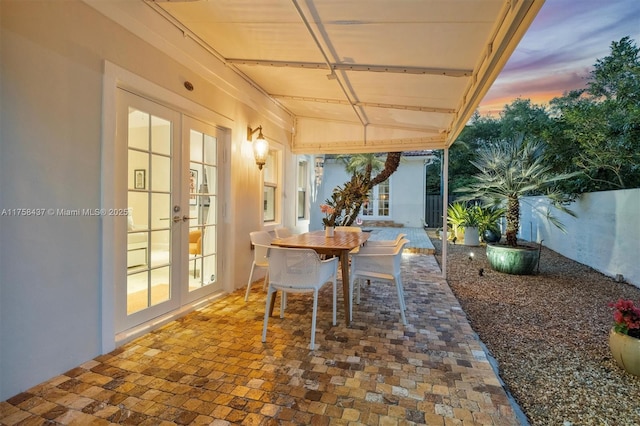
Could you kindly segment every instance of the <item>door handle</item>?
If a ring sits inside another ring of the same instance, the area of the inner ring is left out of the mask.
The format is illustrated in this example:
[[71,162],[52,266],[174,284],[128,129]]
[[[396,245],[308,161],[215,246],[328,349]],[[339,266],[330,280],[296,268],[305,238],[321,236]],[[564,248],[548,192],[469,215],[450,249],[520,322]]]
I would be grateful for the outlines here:
[[[192,219],[196,219],[198,218],[187,217],[186,215],[181,218],[181,217],[177,215],[172,218],[172,222],[177,223],[183,221],[183,222]],[[171,218],[160,218],[160,220],[170,220]]]

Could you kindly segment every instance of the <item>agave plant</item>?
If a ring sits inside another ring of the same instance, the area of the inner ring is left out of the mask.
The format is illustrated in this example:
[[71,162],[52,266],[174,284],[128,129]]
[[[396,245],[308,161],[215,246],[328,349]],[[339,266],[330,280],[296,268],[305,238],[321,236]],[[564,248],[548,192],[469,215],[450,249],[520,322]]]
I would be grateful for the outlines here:
[[[545,195],[557,209],[573,216],[576,215],[565,206],[571,199],[565,194],[556,189],[555,183],[573,177],[577,173],[565,174],[552,173],[550,163],[544,160],[544,142],[535,139],[526,141],[523,134],[513,140],[486,146],[476,153],[476,160],[470,162],[480,171],[474,176],[475,182],[468,186],[457,190],[466,194],[461,199],[478,200],[485,206],[500,206],[505,208],[507,225],[505,234],[507,244],[513,247],[517,246],[517,235],[520,224],[520,201],[524,196],[541,194]],[[548,210],[545,214],[548,220],[560,229],[564,231],[562,224]]]

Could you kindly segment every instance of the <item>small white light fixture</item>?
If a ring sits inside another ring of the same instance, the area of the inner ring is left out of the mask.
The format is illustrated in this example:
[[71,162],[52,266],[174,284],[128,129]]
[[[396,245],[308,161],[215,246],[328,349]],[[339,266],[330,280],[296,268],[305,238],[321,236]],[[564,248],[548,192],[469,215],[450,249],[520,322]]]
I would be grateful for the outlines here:
[[264,137],[262,133],[262,128],[263,127],[259,126],[252,130],[249,126],[247,129],[247,140],[252,143],[252,137],[255,132],[259,131],[256,141],[253,144],[254,157],[259,169],[261,170],[266,162],[266,159],[269,151],[269,147],[268,143]]
[[324,167],[324,158],[319,156],[314,158],[314,165],[315,177],[316,185],[318,186],[322,183]]

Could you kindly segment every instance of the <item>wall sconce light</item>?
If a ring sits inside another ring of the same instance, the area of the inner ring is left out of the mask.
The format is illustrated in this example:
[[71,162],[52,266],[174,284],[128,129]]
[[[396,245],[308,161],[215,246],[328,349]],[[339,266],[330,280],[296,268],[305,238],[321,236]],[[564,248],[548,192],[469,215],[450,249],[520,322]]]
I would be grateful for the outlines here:
[[268,143],[264,137],[262,133],[262,128],[263,127],[259,126],[252,130],[249,126],[247,129],[247,140],[252,143],[252,137],[255,132],[259,130],[258,136],[256,140],[253,144],[253,148],[255,161],[261,171],[266,161],[266,159],[269,151],[269,147]]

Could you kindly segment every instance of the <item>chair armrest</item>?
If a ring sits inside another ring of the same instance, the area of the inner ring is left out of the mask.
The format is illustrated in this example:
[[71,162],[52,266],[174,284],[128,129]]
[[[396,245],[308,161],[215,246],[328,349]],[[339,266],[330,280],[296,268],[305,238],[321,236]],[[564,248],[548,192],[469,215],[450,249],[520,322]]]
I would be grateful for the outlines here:
[[339,258],[337,257],[332,257],[332,258],[321,260],[321,264],[325,264],[336,263],[336,265],[337,265]]
[[320,273],[324,279],[328,279],[337,274],[338,262],[339,257],[334,257],[329,259],[323,260],[320,261]]

